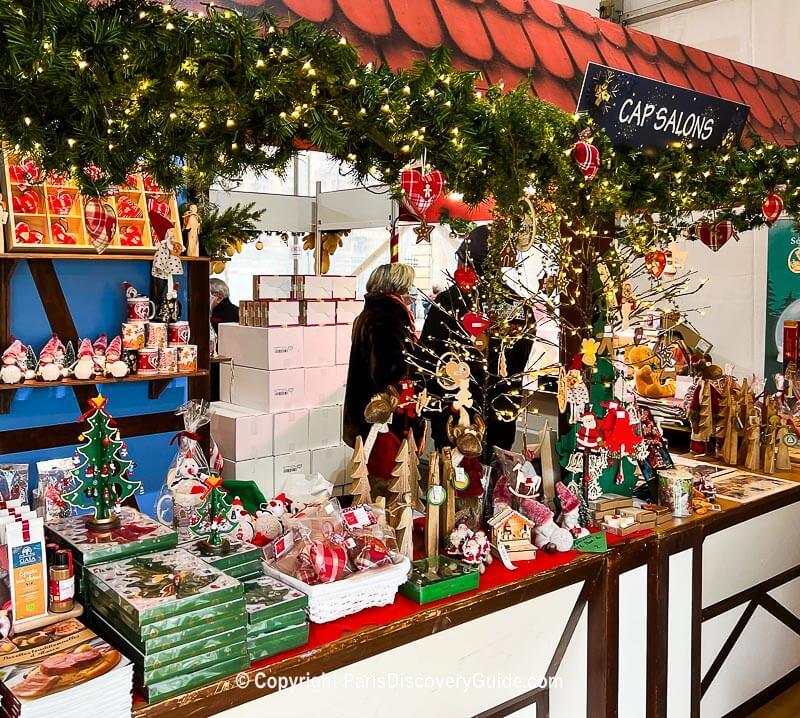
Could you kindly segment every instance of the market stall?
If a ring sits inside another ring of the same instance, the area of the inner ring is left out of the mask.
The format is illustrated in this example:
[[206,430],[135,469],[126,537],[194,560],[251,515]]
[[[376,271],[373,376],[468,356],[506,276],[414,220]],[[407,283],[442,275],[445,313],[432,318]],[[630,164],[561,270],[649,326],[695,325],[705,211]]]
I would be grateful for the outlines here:
[[[9,103],[0,117],[4,235],[0,248],[0,454],[0,664],[3,713],[25,716],[73,708],[94,694],[108,715],[248,716],[264,711],[350,715],[356,700],[384,715],[532,716],[741,716],[800,675],[796,612],[800,334],[788,306],[774,321],[783,343],[762,376],[735,371],[693,324],[707,279],[684,265],[688,246],[718,255],[751,232],[800,215],[800,152],[757,88],[760,81],[796,99],[798,83],[606,23],[542,0],[496,11],[469,6],[487,43],[482,80],[440,50],[409,69],[372,65],[336,31],[209,8],[198,15],[154,2],[96,7],[78,0],[10,13],[0,32],[1,86]],[[226,190],[246,172],[282,172],[305,147],[326,153],[363,187],[288,199]],[[443,288],[414,312],[410,245],[429,247],[436,225],[459,246]],[[387,260],[368,279],[336,270],[348,232],[387,226],[377,254]],[[515,67],[536,67],[531,84],[482,86],[499,69],[491,54],[506,47],[497,27],[524,28]],[[208,277],[239,272],[252,287],[234,319],[208,316],[227,291]],[[273,241],[292,262],[284,270],[248,272],[238,255],[247,244],[259,251]],[[582,38],[586,56],[546,53],[565,36]],[[211,364],[219,364],[221,402],[209,405]],[[684,450],[668,428],[678,424],[690,437]],[[750,84],[740,92],[726,78],[739,73]],[[528,426],[538,411],[548,423]]]

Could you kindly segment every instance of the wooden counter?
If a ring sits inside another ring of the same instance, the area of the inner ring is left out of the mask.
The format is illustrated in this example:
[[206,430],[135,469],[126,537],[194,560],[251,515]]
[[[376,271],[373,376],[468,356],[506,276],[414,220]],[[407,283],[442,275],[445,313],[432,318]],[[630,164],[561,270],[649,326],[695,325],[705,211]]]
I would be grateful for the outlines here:
[[[511,572],[507,584],[455,598],[386,625],[365,626],[334,641],[249,670],[244,689],[231,677],[154,705],[136,704],[135,718],[155,718],[160,716],[241,718],[271,714],[346,716],[356,713],[370,715],[375,701],[383,717],[497,718],[508,715],[575,718],[580,715],[661,718],[743,716],[800,676],[800,618],[800,589],[791,582],[800,577],[800,484],[792,488],[744,505],[720,500],[723,510],[672,522],[654,532],[615,543],[605,555],[580,555],[562,566],[514,580]],[[467,676],[498,671],[562,680],[564,685],[522,690],[515,686],[463,691],[361,685],[371,676],[383,676],[389,671],[434,673],[440,669]],[[741,677],[742,659],[747,656],[770,656]],[[301,681],[279,692],[278,679]],[[779,476],[800,481],[800,471]]]

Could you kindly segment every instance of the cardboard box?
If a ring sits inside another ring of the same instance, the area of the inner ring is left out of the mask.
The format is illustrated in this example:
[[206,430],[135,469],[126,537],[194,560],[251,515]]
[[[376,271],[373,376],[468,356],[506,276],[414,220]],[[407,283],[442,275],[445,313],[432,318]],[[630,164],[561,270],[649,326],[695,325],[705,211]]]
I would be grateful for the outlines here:
[[597,499],[589,501],[589,509],[593,511],[605,513],[615,513],[615,510],[619,508],[633,506],[632,498],[612,493],[600,495]]
[[274,487],[273,492],[268,496],[274,496],[282,490],[283,481],[286,477],[298,475],[305,475],[310,473],[310,452],[305,450],[282,455],[276,455],[274,458]]
[[304,409],[278,413],[272,415],[273,423],[273,442],[275,454],[287,454],[301,450],[308,449],[309,433],[309,411]]
[[273,327],[269,328],[249,327],[231,323],[219,324],[219,351],[221,355],[231,357],[235,365],[260,369],[291,369],[303,366],[304,328],[299,326],[293,327]]
[[253,278],[253,300],[270,299],[290,299],[293,295],[293,277],[290,275],[255,275]]
[[223,402],[212,402],[214,413],[211,422],[211,432],[223,456],[238,461],[261,458],[273,454],[273,425],[271,415],[266,413]]
[[301,302],[297,300],[277,299],[254,301],[251,308],[258,323],[253,326],[268,327],[297,326],[301,324]]
[[348,325],[337,325],[336,330],[336,338],[335,361],[336,365],[344,365],[349,364],[350,353],[352,342],[352,326]]
[[337,367],[331,366],[329,367],[314,367],[305,369],[305,406],[310,409],[343,404],[344,392]]
[[327,276],[305,275],[298,275],[293,277],[294,282],[293,289],[293,297],[297,299],[333,299],[333,282],[332,277]]
[[332,367],[336,365],[336,326],[309,326],[302,328],[303,332],[304,362],[295,366],[316,367]]
[[308,448],[312,450],[338,445],[341,441],[342,409],[341,405],[317,407],[309,410],[308,427]]
[[306,408],[305,391],[305,374],[303,369],[291,369],[270,371],[240,366],[232,367],[228,364],[221,364],[220,369],[220,393],[222,401],[268,413],[274,413]]
[[308,326],[331,325],[336,324],[336,302],[333,300],[302,300],[300,303],[300,309],[301,323]]
[[348,467],[349,449],[340,443],[339,445],[331,447],[317,449],[310,451],[310,460],[311,472],[320,474],[335,486],[344,484],[349,482],[348,471]]
[[265,497],[271,498],[274,494],[274,461],[273,456],[243,461],[235,461],[224,458],[222,475],[225,480],[248,481],[254,481]]
[[349,365],[345,364],[341,365],[337,365],[336,369],[337,373],[337,382],[341,390],[342,399],[342,403],[344,403],[344,398],[346,391],[346,386],[348,377]]
[[348,276],[338,275],[336,276],[331,276],[333,297],[335,299],[355,299],[357,290],[357,277],[353,276]]
[[352,299],[353,300],[341,300],[336,302],[336,324],[352,324],[357,316],[363,311],[365,301]]

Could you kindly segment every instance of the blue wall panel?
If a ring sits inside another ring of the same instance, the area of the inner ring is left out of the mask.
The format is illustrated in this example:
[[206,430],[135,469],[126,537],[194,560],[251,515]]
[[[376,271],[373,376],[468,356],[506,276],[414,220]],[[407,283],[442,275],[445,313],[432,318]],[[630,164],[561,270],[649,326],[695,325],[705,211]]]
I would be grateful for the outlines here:
[[[150,261],[96,261],[88,260],[55,260],[54,264],[79,335],[94,340],[99,333],[106,333],[110,339],[120,332],[126,311],[122,283],[127,280],[145,295],[150,291]],[[85,409],[78,407],[73,391],[69,387],[56,386],[46,389],[17,389],[9,414],[0,415],[0,431],[66,423],[76,420]],[[19,261],[11,283],[11,333],[25,343],[32,345],[37,354],[51,335],[49,324],[26,261]],[[127,416],[174,411],[186,398],[187,379],[175,379],[156,401],[148,399],[148,382],[108,384],[99,387],[109,399],[108,409],[113,416]],[[129,438],[130,457],[139,465],[134,478],[143,482],[148,496],[140,505],[149,511],[152,505],[152,495],[158,492],[175,449],[168,446],[169,434]],[[72,455],[75,446],[24,453],[7,453],[15,447],[0,446],[0,462],[30,463],[35,486],[35,463],[41,460]],[[186,275],[176,278],[180,285],[179,299],[186,305]],[[81,427],[76,423],[76,441]]]

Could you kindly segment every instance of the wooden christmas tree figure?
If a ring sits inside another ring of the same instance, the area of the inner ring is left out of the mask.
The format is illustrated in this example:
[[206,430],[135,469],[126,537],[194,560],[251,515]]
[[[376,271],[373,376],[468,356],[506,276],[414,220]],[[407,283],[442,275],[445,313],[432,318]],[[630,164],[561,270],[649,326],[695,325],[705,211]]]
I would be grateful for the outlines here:
[[372,502],[366,458],[364,454],[363,438],[359,435],[356,439],[351,461],[351,470],[350,474],[352,481],[350,492],[353,497],[353,505],[366,504],[371,504]]
[[128,477],[132,472],[132,462],[127,460],[127,447],[121,439],[114,420],[106,411],[107,398],[100,395],[89,401],[89,408],[79,419],[88,421],[89,427],[77,438],[85,444],[78,447],[74,458],[75,468],[71,471],[78,483],[77,487],[64,495],[63,499],[76,508],[93,510],[93,515],[86,518],[87,527],[93,531],[110,531],[119,526],[119,517],[114,510],[115,506],[141,489],[141,482],[129,481]]
[[390,502],[390,512],[394,517],[396,508],[403,505],[404,501],[404,497],[406,493],[411,493],[411,473],[410,469],[408,441],[404,440],[400,446],[395,461],[395,466],[391,475],[395,479],[388,487],[388,492],[394,496]]
[[413,431],[408,431],[408,440],[409,464],[412,500],[412,508],[420,513],[425,513],[425,507],[421,501],[420,488],[421,476],[419,470],[419,463],[418,448],[416,444]]
[[222,486],[223,480],[219,475],[213,473],[205,482],[206,488],[195,516],[189,527],[193,534],[200,537],[205,537],[197,545],[201,552],[210,555],[218,555],[228,553],[231,548],[231,543],[223,535],[231,532],[235,527],[228,517],[231,505]]
[[730,465],[736,465],[738,460],[738,434],[739,406],[737,398],[732,392],[733,378],[729,376],[726,380],[726,384],[724,393],[726,406],[722,449],[721,454],[721,459],[726,463]]
[[413,521],[412,496],[411,492],[406,492],[398,497],[399,502],[395,507],[394,511],[395,515],[395,529],[398,548],[399,553],[413,560]]

